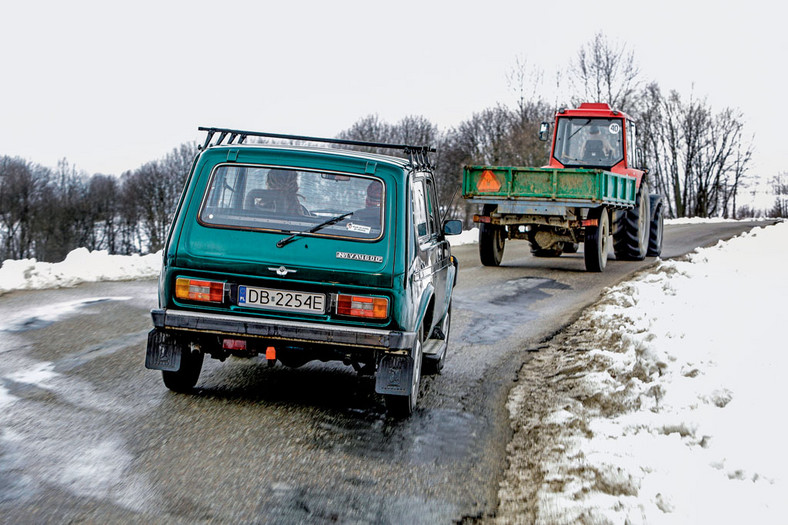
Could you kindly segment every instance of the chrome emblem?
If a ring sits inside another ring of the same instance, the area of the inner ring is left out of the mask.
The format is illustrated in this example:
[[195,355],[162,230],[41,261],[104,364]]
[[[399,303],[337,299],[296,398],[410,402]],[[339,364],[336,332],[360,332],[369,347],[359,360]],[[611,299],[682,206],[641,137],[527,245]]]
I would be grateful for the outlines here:
[[276,272],[277,275],[281,276],[285,276],[289,273],[296,273],[297,271],[298,270],[289,269],[284,266],[279,266],[278,268],[276,267],[269,267],[268,270]]

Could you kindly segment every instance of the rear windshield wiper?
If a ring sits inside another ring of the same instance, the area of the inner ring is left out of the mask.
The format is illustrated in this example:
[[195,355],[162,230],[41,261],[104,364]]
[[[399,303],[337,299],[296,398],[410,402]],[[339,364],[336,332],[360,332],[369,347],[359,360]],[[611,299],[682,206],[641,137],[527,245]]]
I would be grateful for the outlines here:
[[280,240],[276,243],[276,247],[280,248],[292,241],[295,237],[308,233],[314,233],[326,227],[334,224],[352,215],[354,212],[349,212],[344,214],[331,218],[309,229],[294,233],[288,237]]

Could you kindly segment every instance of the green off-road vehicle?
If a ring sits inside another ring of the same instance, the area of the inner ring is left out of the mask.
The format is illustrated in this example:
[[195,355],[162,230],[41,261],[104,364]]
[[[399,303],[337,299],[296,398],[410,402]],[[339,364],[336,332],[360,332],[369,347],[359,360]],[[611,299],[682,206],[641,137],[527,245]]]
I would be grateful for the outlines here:
[[[367,143],[213,128],[199,128],[208,134],[188,177],[168,236],[159,284],[159,307],[152,311],[154,328],[149,334],[145,366],[162,371],[165,385],[176,392],[189,391],[196,385],[205,355],[222,360],[229,356],[264,357],[268,363],[296,367],[313,360],[340,361],[362,373],[375,374],[375,391],[383,395],[389,413],[409,415],[415,408],[422,373],[437,373],[444,366],[450,327],[451,297],[458,270],[445,235],[461,233],[461,221],[442,221],[438,211],[435,182],[426,147]],[[243,143],[248,136],[299,140],[314,144],[332,142],[347,146],[404,149],[407,159],[323,146],[299,146]]]

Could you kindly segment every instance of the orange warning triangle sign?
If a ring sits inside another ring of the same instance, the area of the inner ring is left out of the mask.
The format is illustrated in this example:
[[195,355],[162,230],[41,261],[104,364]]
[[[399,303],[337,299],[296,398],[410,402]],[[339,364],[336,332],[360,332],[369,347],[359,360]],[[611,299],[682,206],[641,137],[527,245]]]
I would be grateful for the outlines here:
[[501,189],[501,184],[495,175],[491,170],[484,170],[480,178],[477,183],[477,189],[481,192],[497,192]]

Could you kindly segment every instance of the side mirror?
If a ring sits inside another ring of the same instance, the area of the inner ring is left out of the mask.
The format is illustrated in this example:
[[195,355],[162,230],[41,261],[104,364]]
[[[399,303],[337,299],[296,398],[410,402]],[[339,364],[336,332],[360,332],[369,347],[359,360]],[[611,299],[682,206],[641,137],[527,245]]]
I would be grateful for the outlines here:
[[462,221],[458,220],[449,220],[444,222],[443,231],[445,235],[457,235],[462,233]]
[[545,121],[541,123],[539,133],[539,141],[548,141],[550,137],[550,123]]

